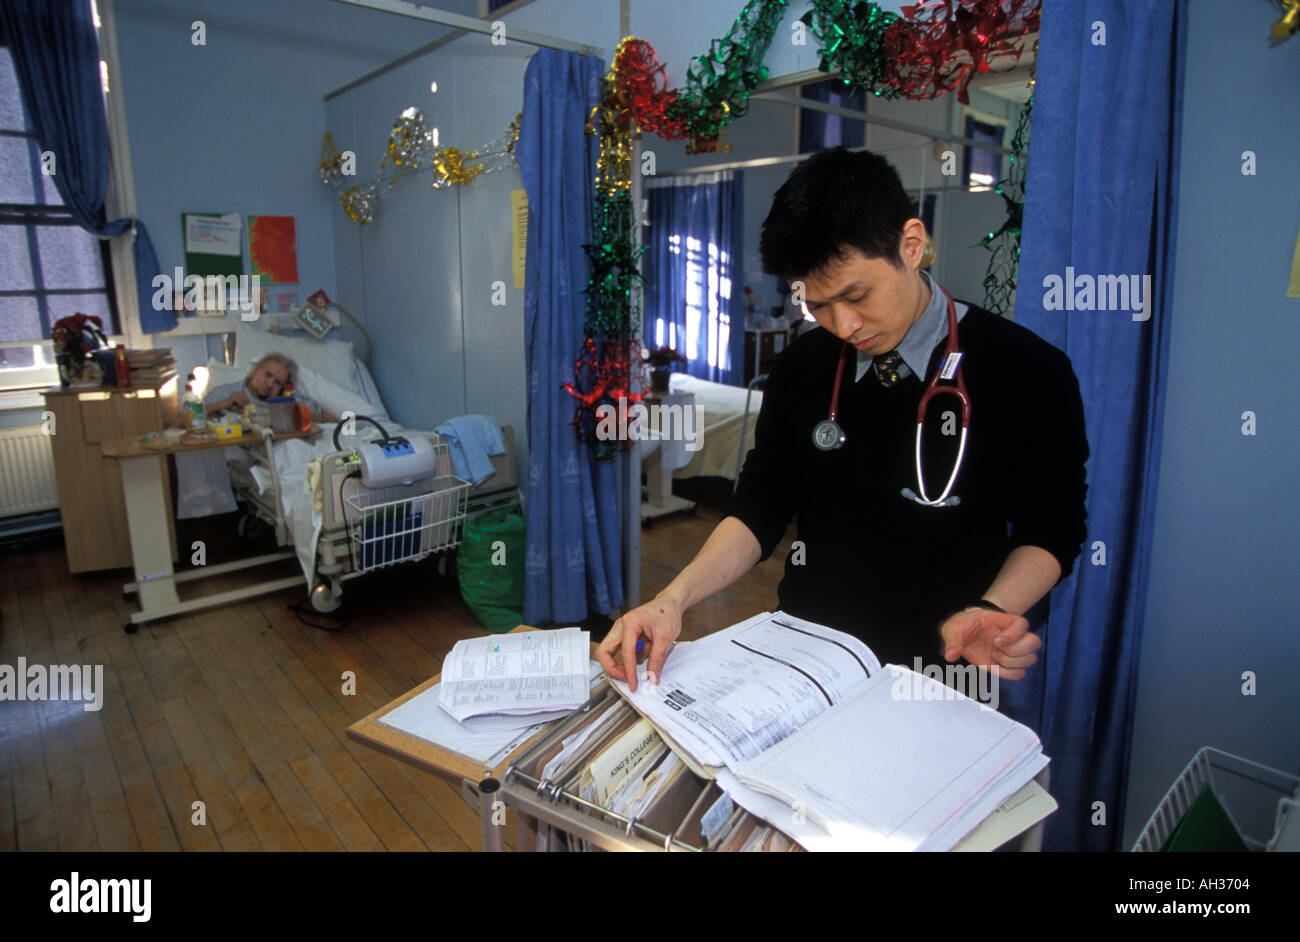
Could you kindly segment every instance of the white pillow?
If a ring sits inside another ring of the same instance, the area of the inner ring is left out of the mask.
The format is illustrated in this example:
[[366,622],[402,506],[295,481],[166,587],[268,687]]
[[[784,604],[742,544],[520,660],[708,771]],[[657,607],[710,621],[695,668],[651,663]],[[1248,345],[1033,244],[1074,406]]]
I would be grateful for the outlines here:
[[204,366],[208,373],[208,380],[205,387],[204,395],[218,387],[232,383],[242,383],[247,375],[247,368],[242,368],[225,364],[212,357]]
[[284,334],[271,334],[251,324],[241,322],[237,329],[235,365],[247,374],[252,365],[267,353],[278,352],[296,361],[300,366],[309,368],[356,392],[353,347],[350,341],[319,341],[312,338],[302,338]]
[[382,403],[374,404],[365,399],[362,395],[344,387],[307,366],[302,366],[299,371],[303,386],[304,394],[314,400],[321,409],[340,416],[349,411],[359,416],[368,416],[379,421],[389,421],[389,416]]

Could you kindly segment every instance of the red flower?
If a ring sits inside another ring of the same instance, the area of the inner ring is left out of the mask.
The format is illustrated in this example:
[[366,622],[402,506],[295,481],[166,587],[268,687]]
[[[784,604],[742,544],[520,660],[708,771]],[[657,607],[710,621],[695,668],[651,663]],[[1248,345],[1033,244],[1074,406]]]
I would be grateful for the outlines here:
[[647,351],[643,356],[644,361],[654,369],[662,369],[668,367],[674,362],[686,363],[686,358],[672,348],[665,347]]

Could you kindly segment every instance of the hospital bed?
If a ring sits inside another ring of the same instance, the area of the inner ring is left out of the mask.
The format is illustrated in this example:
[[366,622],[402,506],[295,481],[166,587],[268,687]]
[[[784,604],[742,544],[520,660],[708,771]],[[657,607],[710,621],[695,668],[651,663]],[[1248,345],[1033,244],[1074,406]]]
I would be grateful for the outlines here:
[[[734,481],[737,477],[745,454],[753,445],[755,428],[762,401],[761,382],[766,376],[757,377],[748,388],[728,386],[680,373],[673,373],[670,378],[669,390],[674,393],[691,393],[701,413],[697,425],[698,449],[690,452],[690,461],[671,472],[674,479],[702,476],[723,477]],[[646,455],[643,461],[643,471],[648,475],[658,469],[659,451]]]
[[[314,447],[320,473],[310,475],[312,505],[319,504],[320,521],[313,552],[307,552],[306,526],[294,517],[302,508],[285,499],[281,483],[296,473],[280,467],[286,463],[285,450],[256,446],[244,448],[252,463],[230,465],[231,483],[246,515],[239,526],[246,533],[252,520],[272,528],[279,546],[294,546],[304,567],[311,604],[319,612],[331,612],[339,607],[345,581],[372,571],[437,555],[440,575],[446,573],[447,552],[459,546],[463,520],[487,510],[517,502],[513,429],[507,425],[502,428],[507,453],[491,458],[495,474],[477,487],[455,476],[448,447],[437,433],[402,431],[409,440],[420,436],[432,446],[429,466],[432,473],[409,483],[394,481],[368,485],[362,475],[363,455],[344,438],[337,450],[332,442]],[[292,454],[286,458],[291,467],[298,467]],[[356,438],[379,438],[360,434]]]
[[230,484],[243,511],[240,532],[250,536],[261,526],[271,527],[279,547],[291,547],[303,570],[310,602],[321,613],[338,608],[345,581],[375,570],[436,555],[444,573],[448,552],[459,545],[464,520],[470,515],[518,502],[513,429],[501,427],[507,453],[491,457],[494,474],[476,487],[454,475],[449,447],[436,432],[404,429],[390,420],[377,388],[364,364],[351,354],[351,344],[279,335],[241,324],[236,343],[234,366],[208,362],[208,388],[243,379],[251,362],[274,349],[298,361],[297,382],[325,411],[358,417],[340,428],[330,424],[312,441],[298,440],[275,443],[246,435],[238,448],[228,449]]

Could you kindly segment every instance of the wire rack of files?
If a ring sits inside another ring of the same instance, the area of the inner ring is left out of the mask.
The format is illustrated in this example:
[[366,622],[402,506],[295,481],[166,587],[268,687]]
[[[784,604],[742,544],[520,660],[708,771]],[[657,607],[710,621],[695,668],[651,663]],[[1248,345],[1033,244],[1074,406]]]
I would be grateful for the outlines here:
[[763,613],[694,643],[677,645],[655,688],[642,681],[635,694],[619,683],[600,688],[583,710],[554,729],[512,763],[504,778],[503,795],[523,816],[517,847],[541,850],[785,851],[790,850],[988,850],[1033,826],[1056,807],[1043,787],[1048,761],[1032,731],[918,673],[879,663],[870,649],[849,635],[779,613]]

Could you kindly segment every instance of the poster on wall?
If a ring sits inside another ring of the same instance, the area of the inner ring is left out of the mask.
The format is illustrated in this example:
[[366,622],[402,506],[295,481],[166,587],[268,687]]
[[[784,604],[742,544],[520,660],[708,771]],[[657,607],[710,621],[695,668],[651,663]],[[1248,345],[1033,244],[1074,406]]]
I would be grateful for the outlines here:
[[252,274],[260,276],[263,281],[281,284],[297,284],[299,280],[296,247],[295,221],[293,216],[248,215],[247,219],[249,236],[249,252]]
[[201,213],[182,213],[181,218],[184,241],[185,273],[201,276],[243,275],[242,240],[242,229],[238,213],[223,214]]

